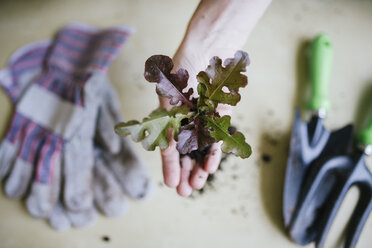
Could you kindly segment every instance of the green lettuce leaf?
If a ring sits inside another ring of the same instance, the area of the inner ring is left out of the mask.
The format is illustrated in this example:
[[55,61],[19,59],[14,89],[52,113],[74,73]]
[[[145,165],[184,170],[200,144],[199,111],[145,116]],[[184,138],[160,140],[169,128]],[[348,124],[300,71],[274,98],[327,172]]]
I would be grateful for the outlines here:
[[203,102],[199,101],[199,104],[206,105],[211,102],[214,106],[215,109],[219,103],[223,104],[227,104],[235,106],[240,100],[239,88],[245,87],[248,82],[247,77],[241,72],[245,72],[249,62],[248,54],[242,51],[237,51],[234,56],[234,58],[224,60],[224,66],[222,66],[222,61],[219,57],[214,57],[210,60],[210,64],[205,71],[201,71],[197,76],[198,82],[203,85],[198,88],[198,92]]
[[207,121],[207,127],[210,128],[210,134],[217,142],[222,141],[222,146],[221,148],[224,153],[231,153],[238,156],[242,158],[246,158],[250,156],[252,152],[250,145],[246,143],[244,135],[240,132],[236,132],[230,136],[228,129],[230,127],[230,123],[231,117],[226,115],[219,118],[214,117],[214,118],[206,115],[202,117]]
[[136,142],[141,142],[144,148],[149,151],[153,151],[158,146],[163,149],[169,147],[169,140],[168,136],[166,132],[169,128],[173,128],[173,137],[177,137],[177,136],[180,131],[181,124],[181,120],[188,117],[188,108],[184,106],[172,108],[169,112],[163,109],[158,109],[154,111],[150,114],[148,118],[143,119],[142,123],[134,120],[117,124],[115,127],[115,132],[121,136],[126,136],[131,135],[132,139]]

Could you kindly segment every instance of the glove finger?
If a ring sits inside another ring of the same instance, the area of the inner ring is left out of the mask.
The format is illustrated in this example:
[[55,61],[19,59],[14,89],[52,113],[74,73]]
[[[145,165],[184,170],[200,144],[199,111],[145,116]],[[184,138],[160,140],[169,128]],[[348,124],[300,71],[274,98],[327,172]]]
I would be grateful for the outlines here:
[[6,176],[7,176],[11,169],[11,168],[15,161],[17,153],[19,149],[19,141],[15,144],[12,143],[5,139],[1,144],[0,147],[0,180],[1,180]]
[[0,180],[7,176],[15,162],[17,155],[19,151],[21,142],[23,142],[23,137],[20,135],[28,128],[29,124],[26,119],[21,116],[17,114],[14,114],[11,121],[9,129],[7,132],[6,137],[3,141],[0,146]]
[[[36,179],[33,183],[31,187],[31,192],[27,199],[26,204],[29,212],[35,217],[39,218],[43,218],[47,217],[56,205],[60,194],[61,176],[61,169],[60,152],[62,145],[61,143],[58,143],[58,138],[50,137],[51,142],[46,141],[45,145],[42,150],[38,163],[36,174]],[[55,154],[57,157],[56,159],[52,159]]]
[[70,211],[64,208],[61,202],[59,202],[56,206],[51,214],[48,219],[49,223],[52,227],[53,228],[59,231],[64,231],[68,230],[71,226],[72,225],[78,228],[88,227],[89,226],[93,224],[96,217],[96,211],[93,207],[87,210],[85,210],[77,212]]
[[[33,173],[34,166],[33,164],[39,156],[45,133],[43,128],[37,124],[28,120],[24,122],[20,121],[21,125],[24,131],[24,135],[20,141],[21,145],[17,155],[17,158],[14,165],[12,170],[6,182],[5,189],[7,195],[12,198],[19,198],[23,196],[26,192],[31,181]],[[14,120],[17,120],[18,116],[14,116]],[[14,125],[15,130],[18,125]],[[23,119],[20,116],[19,119]]]
[[69,211],[65,209],[61,203],[58,203],[51,214],[48,219],[49,223],[52,227],[53,228],[59,231],[64,231],[68,230],[71,226],[72,225],[78,228],[86,227],[92,225],[94,222],[96,216],[96,212],[94,208],[78,212]]
[[106,161],[105,162],[101,156],[100,158],[101,152],[96,152],[95,164],[94,175],[94,196],[95,202],[100,209],[106,216],[111,217],[121,216],[127,211],[128,207],[128,202],[115,178],[108,169],[105,165]]
[[111,160],[108,164],[116,177],[121,186],[126,193],[126,194],[135,199],[143,199],[149,195],[153,188],[153,183],[150,178],[149,173],[146,167],[143,163],[139,158],[130,144],[126,139],[122,139],[122,145],[121,152],[114,156],[106,156],[106,160]]
[[96,216],[96,211],[93,207],[86,210],[81,211],[77,212],[69,211],[67,210],[66,212],[69,219],[71,223],[74,227],[81,228],[90,226],[94,223]]
[[51,227],[59,231],[64,231],[68,230],[71,226],[70,219],[69,219],[65,210],[63,207],[63,205],[59,202],[55,207],[49,217],[48,220]]
[[64,194],[63,199],[67,210],[76,212],[92,208],[93,204],[93,194],[92,190],[93,176],[93,147],[92,142],[82,142],[77,139],[65,144],[64,159],[63,163],[64,169]]
[[118,153],[120,150],[120,142],[121,138],[117,135],[115,134],[114,129],[116,122],[114,118],[105,105],[101,105],[98,115],[97,124],[97,130],[96,137],[98,141],[103,147],[104,149],[109,151],[114,154]]
[[29,186],[30,182],[32,178],[33,170],[33,165],[21,159],[16,159],[15,163],[11,172],[5,184],[5,192],[8,197],[13,198],[20,198],[24,196]]

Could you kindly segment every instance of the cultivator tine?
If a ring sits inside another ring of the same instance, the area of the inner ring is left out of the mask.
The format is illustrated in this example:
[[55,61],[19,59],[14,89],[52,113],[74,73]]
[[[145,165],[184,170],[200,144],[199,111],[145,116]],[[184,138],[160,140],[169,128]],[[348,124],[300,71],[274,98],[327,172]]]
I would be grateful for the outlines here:
[[340,207],[349,189],[354,185],[358,187],[360,191],[359,199],[348,224],[345,242],[345,248],[354,247],[359,237],[363,227],[369,216],[372,210],[372,174],[366,166],[364,160],[365,154],[361,153],[352,158],[349,156],[338,156],[327,159],[320,160],[316,163],[312,165],[312,170],[308,173],[301,196],[302,196],[297,206],[289,227],[291,238],[299,244],[305,245],[315,240],[316,248],[323,248],[330,229]]
[[326,240],[326,238],[334,220],[339,209],[347,193],[351,186],[350,184],[343,183],[342,188],[337,189],[335,192],[332,192],[331,200],[327,202],[327,204],[325,207],[325,212],[322,214],[321,221],[319,224],[319,231],[316,240],[316,247],[319,248],[323,248]]
[[355,247],[364,225],[368,218],[368,217],[372,210],[372,202],[371,195],[369,195],[369,199],[366,199],[362,194],[364,193],[361,193],[361,197],[358,202],[358,205],[353,214],[348,227],[348,231],[345,242],[345,247]]
[[[318,167],[316,172],[313,174],[314,176],[307,177],[308,181],[305,183],[305,187],[303,192],[301,192],[301,198],[297,205],[290,227],[290,234],[291,238],[299,244],[305,245],[313,241],[316,237],[316,232],[308,232],[308,231],[316,218],[315,214],[319,206],[314,206],[313,199],[318,198],[320,194],[328,193],[328,189],[326,193],[321,187],[321,182],[325,179],[328,169],[324,167]],[[321,197],[324,199],[328,196],[324,195]],[[310,219],[312,222],[308,223]],[[313,180],[310,179],[313,178]]]
[[349,222],[346,237],[345,243],[345,247],[355,247],[358,239],[372,209],[372,177],[371,173],[365,165],[363,161],[360,161],[360,163],[363,163],[361,167],[361,172],[363,177],[357,185],[360,191],[360,196],[356,207],[353,213]]
[[[290,226],[290,232],[291,238],[300,244],[304,245],[310,243],[319,235],[319,230],[311,231],[314,224],[317,225],[315,229],[319,228],[318,220],[325,221],[321,219],[324,213],[319,216],[318,210],[324,208],[324,204],[331,194],[333,195],[334,187],[337,182],[332,176],[331,170],[332,171],[341,163],[345,164],[350,161],[345,156],[338,156],[319,166],[314,165],[313,170],[310,171],[306,179],[304,190],[301,194],[302,198],[296,208],[295,214]],[[311,222],[305,220],[311,220]]]

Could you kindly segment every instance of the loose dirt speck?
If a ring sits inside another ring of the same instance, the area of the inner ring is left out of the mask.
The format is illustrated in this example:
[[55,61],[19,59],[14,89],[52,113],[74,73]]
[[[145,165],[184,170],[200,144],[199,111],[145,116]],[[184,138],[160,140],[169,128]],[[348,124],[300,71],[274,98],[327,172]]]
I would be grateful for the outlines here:
[[271,161],[271,156],[267,154],[262,154],[262,157],[261,157],[263,161],[263,162],[268,163]]
[[106,235],[105,235],[103,236],[102,237],[102,241],[106,242],[110,242],[110,237]]
[[263,138],[264,138],[265,142],[266,142],[273,146],[277,146],[279,142],[278,139],[275,138],[270,135],[266,134],[265,134]]

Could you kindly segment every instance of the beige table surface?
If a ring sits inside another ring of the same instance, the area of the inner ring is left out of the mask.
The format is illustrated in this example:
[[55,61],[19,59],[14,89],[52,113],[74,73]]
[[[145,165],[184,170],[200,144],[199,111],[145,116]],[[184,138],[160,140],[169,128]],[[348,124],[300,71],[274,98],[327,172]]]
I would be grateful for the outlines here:
[[[169,247],[297,247],[284,233],[281,211],[283,181],[290,133],[295,106],[303,106],[304,75],[303,49],[305,42],[321,31],[331,35],[334,48],[334,61],[330,97],[333,106],[326,123],[327,128],[337,128],[360,119],[365,110],[360,104],[372,100],[372,0],[320,0],[314,1],[276,0],[270,7],[252,34],[244,49],[250,54],[252,62],[248,70],[249,84],[242,94],[242,100],[234,112],[235,123],[245,134],[253,149],[253,155],[248,159],[229,158],[223,165],[223,171],[218,172],[214,181],[205,190],[203,194],[196,193],[193,198],[185,199],[177,196],[174,190],[162,186],[159,152],[146,152],[136,143],[136,148],[147,163],[157,186],[151,198],[143,202],[131,202],[131,208],[125,216],[113,220],[99,215],[94,226],[84,229],[74,229],[61,233],[54,231],[45,221],[32,218],[26,211],[23,202],[7,199],[1,189],[0,204],[0,247]],[[113,64],[109,72],[113,82],[120,95],[123,111],[127,119],[141,119],[157,106],[157,98],[154,92],[154,86],[147,83],[142,76],[145,59],[153,54],[173,54],[182,37],[188,20],[197,4],[197,0],[188,1],[80,0],[50,1],[44,0],[0,1],[0,65],[4,66],[11,53],[19,47],[30,42],[48,38],[60,27],[69,22],[85,22],[99,27],[126,24],[136,27],[137,32],[126,44],[118,59]],[[357,190],[353,189],[347,198],[325,247],[338,247],[338,236],[357,197]],[[11,114],[10,104],[2,91],[0,97],[0,136],[3,136]],[[368,219],[357,247],[372,247],[372,218]],[[265,163],[261,157],[266,153],[272,160]],[[109,236],[110,242],[103,242],[102,236]],[[372,166],[370,158],[367,163]]]

